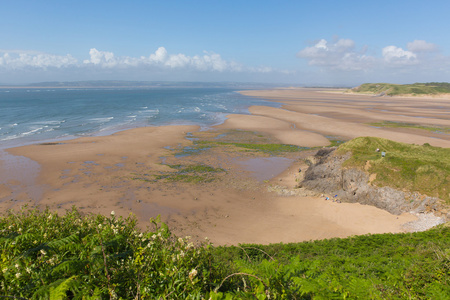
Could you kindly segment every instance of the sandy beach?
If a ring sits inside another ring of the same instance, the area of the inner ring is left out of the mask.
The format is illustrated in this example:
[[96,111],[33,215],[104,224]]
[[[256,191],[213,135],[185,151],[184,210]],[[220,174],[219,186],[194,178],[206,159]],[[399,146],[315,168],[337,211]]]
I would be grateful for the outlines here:
[[[360,136],[377,136],[401,142],[420,144],[428,143],[440,147],[450,147],[450,135],[422,129],[377,127],[367,124],[384,121],[391,121],[430,126],[450,127],[450,99],[372,97],[337,93],[326,93],[313,89],[281,89],[277,90],[243,91],[244,95],[273,100],[284,104],[281,108],[254,106],[250,108],[251,115],[229,115],[225,123],[203,132],[196,126],[166,126],[131,129],[107,136],[82,138],[56,143],[39,144],[9,149],[0,156],[0,210],[17,209],[24,205],[45,207],[62,212],[74,206],[86,213],[108,214],[112,211],[123,216],[135,214],[142,229],[148,225],[148,219],[160,214],[176,235],[188,235],[200,240],[207,236],[215,244],[262,243],[293,242],[372,233],[403,232],[402,224],[415,220],[415,216],[408,214],[397,216],[371,206],[326,201],[322,196],[311,193],[288,193],[279,191],[294,191],[299,168],[305,168],[303,159],[313,154],[313,150],[286,154],[283,158],[227,147],[205,147],[193,153],[183,152],[197,140],[233,141],[244,142],[253,139],[309,147],[327,146],[333,140],[347,140]],[[159,179],[176,171],[173,166],[206,165],[220,170],[213,174],[213,180],[198,183]]]

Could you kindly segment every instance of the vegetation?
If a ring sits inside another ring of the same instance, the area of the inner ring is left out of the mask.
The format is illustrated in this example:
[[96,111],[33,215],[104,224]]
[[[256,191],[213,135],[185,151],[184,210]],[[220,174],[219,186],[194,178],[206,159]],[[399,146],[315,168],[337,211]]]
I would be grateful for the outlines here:
[[182,165],[178,164],[176,165],[166,165],[177,171],[173,172],[164,172],[160,174],[156,175],[148,174],[137,174],[132,178],[135,180],[140,180],[149,182],[163,180],[170,182],[185,182],[196,183],[211,182],[217,179],[217,174],[226,172],[221,168],[216,168],[209,166],[201,164],[197,165]]
[[450,83],[442,82],[443,83],[434,82],[429,83],[418,83],[401,85],[397,84],[379,83],[366,83],[352,89],[352,92],[381,95],[395,96],[398,95],[434,95],[441,94],[450,93]]
[[408,123],[398,122],[386,121],[382,121],[384,122],[379,122],[369,123],[369,125],[379,127],[401,128],[405,128],[420,129],[430,131],[430,132],[445,133],[447,134],[450,133],[450,127],[430,126]]
[[450,293],[450,228],[443,225],[425,232],[404,234],[383,234],[289,244],[257,245],[246,245],[227,247],[214,247],[207,243],[194,245],[186,238],[177,238],[171,234],[166,225],[157,219],[151,219],[151,228],[142,232],[137,229],[135,218],[116,217],[112,211],[111,216],[91,215],[83,216],[75,209],[66,212],[63,217],[49,211],[29,210],[25,209],[18,212],[8,212],[0,220],[0,296],[18,299],[330,299],[445,299]]
[[232,146],[246,149],[248,151],[254,151],[266,153],[273,155],[277,155],[282,153],[291,152],[295,152],[307,149],[309,148],[292,145],[285,144],[269,143],[244,143],[230,142],[208,141],[196,141],[196,145],[202,145],[200,146],[211,145]]
[[[405,189],[411,191],[416,191],[425,195],[438,197],[450,203],[450,148],[445,148],[433,147],[428,144],[421,145],[414,145],[396,142],[385,139],[372,137],[360,137],[343,144],[338,149],[338,153],[352,152],[351,158],[346,161],[344,166],[351,167],[365,168],[369,173],[376,174],[376,178],[372,183],[378,186],[388,186],[399,189]],[[385,152],[385,157],[382,157],[382,152]],[[379,148],[379,152],[375,151]]]
[[209,264],[210,251],[208,247],[196,247],[186,239],[177,239],[172,237],[167,227],[156,220],[151,220],[153,228],[144,232],[138,232],[135,217],[116,218],[113,211],[110,217],[98,215],[83,216],[74,208],[63,216],[59,216],[48,211],[24,210],[16,214],[10,212],[0,220],[0,243],[1,259],[0,288],[2,296],[17,296],[26,299],[109,299],[148,299],[161,297],[191,299],[211,289],[215,281],[210,277]]

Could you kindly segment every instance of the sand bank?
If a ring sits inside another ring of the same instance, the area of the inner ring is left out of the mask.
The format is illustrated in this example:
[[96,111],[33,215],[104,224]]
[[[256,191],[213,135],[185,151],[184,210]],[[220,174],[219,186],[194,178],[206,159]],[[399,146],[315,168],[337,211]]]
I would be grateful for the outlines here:
[[[245,95],[274,100],[285,104],[280,108],[276,108],[257,106],[249,108],[253,116],[261,116],[274,119],[280,122],[285,122],[297,130],[324,136],[333,136],[337,138],[350,139],[361,136],[372,136],[390,139],[400,142],[420,144],[426,143],[440,147],[450,147],[450,134],[435,132],[421,129],[376,127],[369,124],[384,121],[399,122],[427,126],[438,126],[450,128],[450,99],[406,98],[394,97],[372,97],[361,95],[326,93],[313,89],[280,89],[278,90],[244,91],[240,92]],[[315,142],[317,146],[321,145],[322,140],[316,138]],[[240,123],[246,123],[242,119]]]
[[[207,147],[194,153],[186,152],[174,155],[194,143],[186,137],[188,132],[199,138],[219,139],[222,135],[232,139],[268,138],[278,142],[308,147],[328,145],[330,134],[336,138],[350,138],[363,135],[381,136],[395,140],[449,147],[450,139],[447,135],[434,136],[430,131],[374,128],[366,124],[368,120],[383,120],[400,117],[404,120],[416,120],[450,126],[440,106],[448,107],[448,100],[437,103],[413,102],[397,99],[391,103],[384,100],[320,93],[308,90],[281,90],[276,91],[249,91],[244,94],[275,99],[285,104],[281,109],[257,106],[250,109],[251,115],[230,115],[225,123],[208,131],[201,131],[195,126],[169,126],[140,128],[121,132],[108,136],[82,138],[59,143],[41,144],[9,149],[10,156],[4,154],[0,169],[0,207],[3,212],[9,208],[18,208],[24,204],[46,206],[62,212],[74,205],[84,212],[108,214],[113,210],[119,215],[127,216],[130,212],[136,215],[141,227],[145,227],[149,218],[160,214],[177,235],[192,235],[199,240],[208,237],[216,244],[292,242],[370,233],[401,232],[403,224],[416,219],[410,214],[395,216],[376,208],[357,204],[335,203],[313,195],[288,195],[267,190],[269,186],[279,185],[288,190],[295,188],[295,174],[303,167],[301,159],[312,153],[302,152],[287,155],[293,164],[280,174],[276,174],[268,181],[261,181],[244,165],[250,159],[267,158],[265,154],[238,150],[227,147]],[[202,164],[223,170],[214,175],[216,181],[197,183],[157,179],[161,176],[175,172],[169,165],[185,165]],[[23,163],[22,174],[11,177],[11,170],[16,169],[17,159]],[[263,172],[274,172],[269,164]]]

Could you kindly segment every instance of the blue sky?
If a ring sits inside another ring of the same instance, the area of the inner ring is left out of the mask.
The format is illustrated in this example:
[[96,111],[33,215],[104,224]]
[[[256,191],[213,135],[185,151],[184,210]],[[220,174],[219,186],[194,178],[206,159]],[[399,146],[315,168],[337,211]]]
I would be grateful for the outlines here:
[[368,1],[255,1],[251,0],[205,1],[131,1],[98,0],[94,1],[2,0],[0,7],[0,84],[18,84],[45,81],[99,80],[229,81],[281,83],[288,84],[357,85],[364,82],[391,82],[398,83],[450,81],[450,1],[439,0],[419,1],[412,0]]

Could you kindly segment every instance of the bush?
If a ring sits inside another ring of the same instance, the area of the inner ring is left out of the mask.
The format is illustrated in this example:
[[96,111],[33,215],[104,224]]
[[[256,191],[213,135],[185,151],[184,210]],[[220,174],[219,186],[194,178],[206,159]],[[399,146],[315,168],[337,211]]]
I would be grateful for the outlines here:
[[215,283],[210,277],[211,272],[209,246],[205,245],[195,245],[186,238],[177,238],[172,236],[167,226],[158,219],[150,219],[154,229],[140,233],[136,226],[136,219],[131,216],[127,218],[116,217],[112,211],[110,218],[100,215],[83,216],[74,208],[62,216],[52,213],[48,210],[43,211],[22,209],[19,213],[8,212],[0,221],[1,273],[0,272],[1,295],[22,297],[36,299],[102,299],[106,298],[141,299],[166,297],[173,298],[193,299],[210,290],[210,283]]

